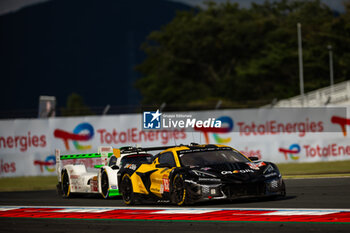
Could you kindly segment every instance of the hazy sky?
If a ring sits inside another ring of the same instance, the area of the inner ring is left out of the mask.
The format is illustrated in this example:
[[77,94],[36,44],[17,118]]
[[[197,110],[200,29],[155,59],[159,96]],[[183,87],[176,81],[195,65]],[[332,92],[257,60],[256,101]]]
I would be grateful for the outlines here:
[[[23,8],[31,5],[36,4],[43,2],[49,1],[51,0],[0,0],[0,15],[2,15],[8,13],[14,12]],[[345,11],[344,10],[343,3],[342,5],[343,0],[321,0],[330,6],[332,8],[341,12]],[[229,0],[231,2],[235,2],[239,3],[240,6],[245,7],[249,7],[251,3],[251,2],[262,3],[266,0]],[[168,1],[181,2],[189,5],[196,6],[203,4],[203,0],[170,0]],[[215,2],[226,2],[227,0],[215,0]]]
[[49,0],[0,0],[0,15],[2,15],[8,13],[14,12],[21,9],[21,8],[39,3],[44,2]]
[[[342,12],[344,11],[344,7],[342,3],[344,1],[342,0],[320,0],[330,6],[331,8],[336,10]],[[249,7],[251,3],[251,2],[260,3],[260,4],[266,1],[264,0],[229,0],[230,2],[239,3],[240,6],[243,7]],[[172,0],[170,1],[180,2],[195,6],[201,5],[203,2],[203,0]],[[227,0],[213,0],[216,2],[227,2]],[[270,0],[271,2],[274,0]]]

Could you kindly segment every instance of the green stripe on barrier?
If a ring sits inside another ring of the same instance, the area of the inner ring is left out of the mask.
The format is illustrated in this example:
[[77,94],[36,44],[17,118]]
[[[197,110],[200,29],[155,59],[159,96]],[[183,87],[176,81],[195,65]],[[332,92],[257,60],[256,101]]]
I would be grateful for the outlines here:
[[[60,158],[61,160],[74,159],[78,159],[95,158],[100,158],[101,156],[101,154],[97,153],[91,153],[89,154],[79,154],[65,155],[61,155]],[[110,157],[114,154],[112,153],[108,153],[108,157]]]

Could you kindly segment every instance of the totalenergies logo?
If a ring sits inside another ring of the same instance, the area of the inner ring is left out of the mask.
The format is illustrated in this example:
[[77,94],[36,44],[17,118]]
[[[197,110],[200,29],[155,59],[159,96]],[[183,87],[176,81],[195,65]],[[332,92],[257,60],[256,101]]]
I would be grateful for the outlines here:
[[54,172],[55,170],[55,168],[56,160],[54,155],[52,155],[48,156],[45,160],[46,161],[38,160],[34,160],[34,165],[36,165],[40,166],[40,168],[41,172],[45,171],[43,169],[44,167],[46,171],[50,172]]
[[288,148],[290,149],[280,148],[279,147],[279,152],[283,153],[285,157],[285,160],[288,160],[288,155],[290,158],[290,159],[294,160],[298,160],[300,157],[296,155],[299,154],[301,150],[301,147],[297,144],[293,144]]
[[79,142],[82,141],[87,141],[93,138],[94,134],[94,129],[92,125],[88,123],[81,123],[75,127],[72,133],[70,132],[59,129],[55,129],[54,134],[55,137],[63,140],[66,148],[66,150],[70,150],[69,144],[69,140],[72,140],[73,144],[77,150],[88,150],[92,148],[92,146],[90,145],[80,145]]
[[232,131],[234,127],[234,122],[231,117],[226,116],[222,116],[218,118],[215,120],[223,122],[222,123],[222,127],[220,128],[211,127],[205,128],[203,127],[199,128],[195,127],[195,130],[200,131],[204,134],[205,140],[208,145],[209,143],[209,137],[208,133],[213,133],[213,136],[216,142],[219,143],[229,143],[231,140],[231,138],[222,138],[217,134],[222,133],[227,133]]
[[334,124],[339,124],[342,130],[344,137],[347,135],[346,125],[350,125],[350,119],[345,118],[337,116],[332,116],[331,121]]

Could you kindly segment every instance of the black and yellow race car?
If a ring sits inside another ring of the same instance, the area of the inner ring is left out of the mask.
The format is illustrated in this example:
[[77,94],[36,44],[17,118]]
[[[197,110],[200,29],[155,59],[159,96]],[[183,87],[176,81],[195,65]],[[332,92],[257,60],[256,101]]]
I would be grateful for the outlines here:
[[118,174],[118,182],[120,185],[120,190],[125,204],[130,205],[148,200],[163,202],[170,202],[180,206],[197,202],[218,199],[235,199],[245,197],[285,196],[286,192],[285,184],[279,171],[276,165],[270,162],[258,161],[256,157],[247,157],[238,151],[228,146],[208,144],[204,145],[192,144],[188,145],[183,145],[163,148],[163,151],[156,155],[151,163],[147,164],[127,164],[121,168]]

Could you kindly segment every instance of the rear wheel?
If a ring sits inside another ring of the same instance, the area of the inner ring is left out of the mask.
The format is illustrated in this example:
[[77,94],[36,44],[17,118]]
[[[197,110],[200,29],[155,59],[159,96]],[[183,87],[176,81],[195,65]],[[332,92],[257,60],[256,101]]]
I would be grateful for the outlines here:
[[108,198],[109,190],[109,184],[107,172],[104,170],[101,175],[101,193],[104,198]]
[[123,178],[122,176],[121,187],[121,192],[123,199],[124,203],[128,205],[132,205],[135,204],[135,195],[133,191],[132,183],[131,178],[128,174],[124,174]]
[[173,179],[172,184],[172,188],[171,199],[172,203],[173,203],[179,206],[186,204],[186,198],[187,200],[186,193],[186,189],[184,184],[184,180],[181,174],[176,174]]
[[61,176],[61,189],[62,197],[69,197],[70,195],[70,182],[68,172],[65,170],[63,170]]

